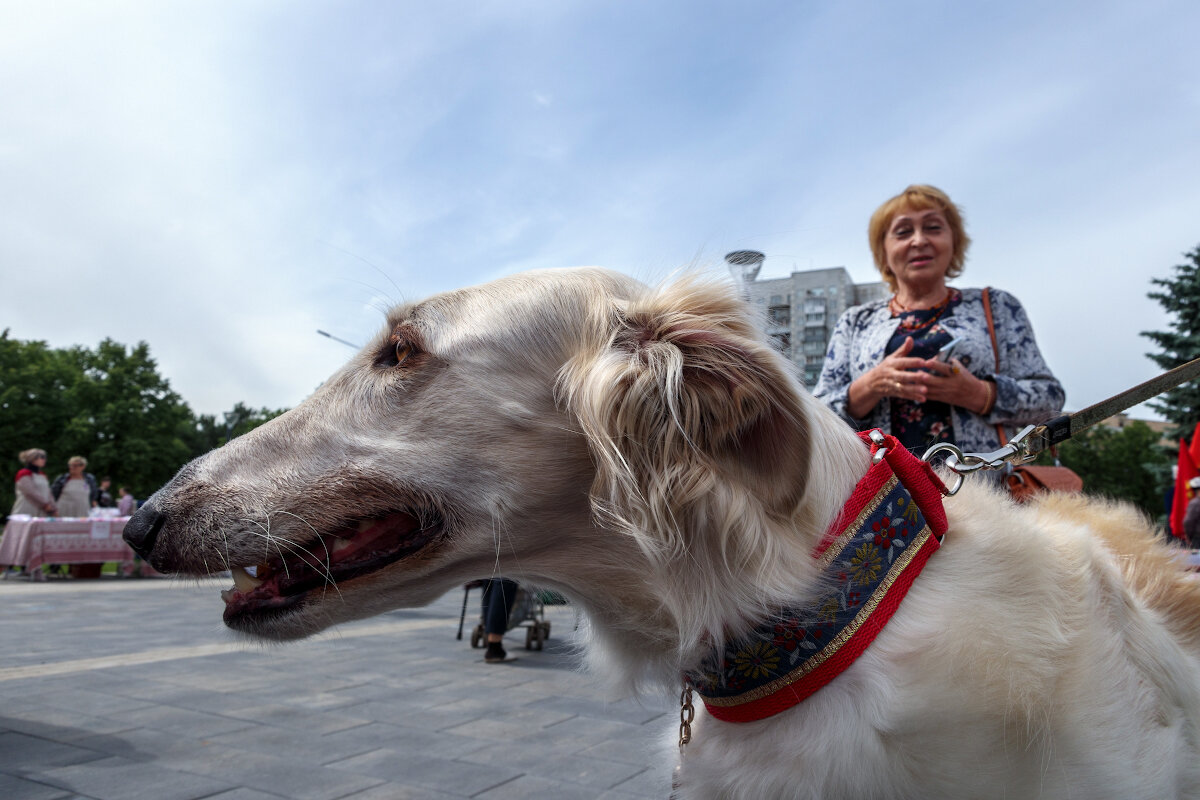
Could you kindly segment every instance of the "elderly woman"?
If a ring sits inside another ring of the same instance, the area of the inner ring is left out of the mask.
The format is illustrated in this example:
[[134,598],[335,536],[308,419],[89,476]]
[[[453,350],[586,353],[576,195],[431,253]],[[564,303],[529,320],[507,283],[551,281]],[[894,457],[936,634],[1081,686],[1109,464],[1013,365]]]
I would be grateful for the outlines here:
[[47,453],[43,449],[33,448],[20,453],[19,458],[23,467],[16,473],[16,497],[10,515],[48,516],[56,512],[56,506],[48,481],[42,471],[46,465]]
[[[838,322],[814,394],[859,430],[881,427],[918,454],[937,442],[952,442],[967,452],[988,452],[1000,447],[999,425],[1010,434],[1023,425],[1047,421],[1061,410],[1066,395],[1039,352],[1030,322],[1017,298],[1001,290],[987,289],[997,345],[994,349],[985,309],[985,290],[948,287],[947,282],[962,273],[969,243],[960,212],[945,193],[929,185],[913,185],[880,206],[870,220],[868,234],[876,266],[893,293],[892,297],[848,309]],[[953,357],[944,362],[935,359],[939,349],[957,339]]]
[[88,517],[91,508],[97,505],[99,488],[94,476],[86,472],[87,460],[81,456],[72,456],[68,462],[68,473],[58,476],[50,488],[59,506],[59,515],[65,517]]

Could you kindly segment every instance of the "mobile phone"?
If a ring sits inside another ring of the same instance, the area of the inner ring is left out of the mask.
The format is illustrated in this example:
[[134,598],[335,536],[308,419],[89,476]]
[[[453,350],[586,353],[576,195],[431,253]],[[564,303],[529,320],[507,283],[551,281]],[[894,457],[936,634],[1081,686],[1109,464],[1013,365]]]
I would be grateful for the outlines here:
[[961,341],[961,337],[955,337],[938,351],[934,359],[943,363],[948,363],[958,345]]

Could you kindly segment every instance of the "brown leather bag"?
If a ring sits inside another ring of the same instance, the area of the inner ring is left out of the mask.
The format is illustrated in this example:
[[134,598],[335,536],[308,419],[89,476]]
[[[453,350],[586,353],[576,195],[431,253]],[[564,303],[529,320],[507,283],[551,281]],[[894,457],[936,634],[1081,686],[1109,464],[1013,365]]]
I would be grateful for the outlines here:
[[[1082,478],[1070,468],[1061,466],[1020,465],[1014,468],[1013,472],[1005,476],[1005,484],[1012,497],[1018,502],[1026,502],[1036,493],[1046,491],[1081,492],[1083,488]],[[999,354],[992,313],[989,288],[985,288],[982,293],[983,303],[996,362],[996,372],[999,373]],[[1001,446],[1007,443],[1007,437],[1002,425],[996,425]]]
[[1011,495],[1019,502],[1024,502],[1035,493],[1042,491],[1082,492],[1083,482],[1080,476],[1069,468],[1060,466],[1021,465],[1015,468],[1013,472],[1005,477],[1005,483]]

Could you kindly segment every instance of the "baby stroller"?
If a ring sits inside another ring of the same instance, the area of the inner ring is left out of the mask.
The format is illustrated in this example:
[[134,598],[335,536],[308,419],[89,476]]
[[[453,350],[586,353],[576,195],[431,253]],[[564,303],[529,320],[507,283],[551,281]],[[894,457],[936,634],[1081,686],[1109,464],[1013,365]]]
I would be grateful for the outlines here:
[[[521,585],[517,591],[514,603],[507,619],[506,632],[524,625],[526,630],[525,646],[527,650],[543,650],[543,643],[550,637],[551,623],[544,618],[544,604],[539,591]],[[464,597],[457,637],[458,641],[462,639],[470,592],[473,589],[482,589],[486,581],[476,580],[464,584]],[[485,637],[483,620],[481,615],[469,638],[471,647],[476,648],[483,646]]]

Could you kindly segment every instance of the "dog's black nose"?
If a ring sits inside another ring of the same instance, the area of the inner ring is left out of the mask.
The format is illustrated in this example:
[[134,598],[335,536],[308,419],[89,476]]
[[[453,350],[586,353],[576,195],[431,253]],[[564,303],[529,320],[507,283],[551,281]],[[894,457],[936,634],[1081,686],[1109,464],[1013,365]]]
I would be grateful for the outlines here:
[[148,561],[158,535],[166,521],[166,517],[161,513],[149,502],[141,506],[126,524],[123,533],[123,538],[139,556]]

